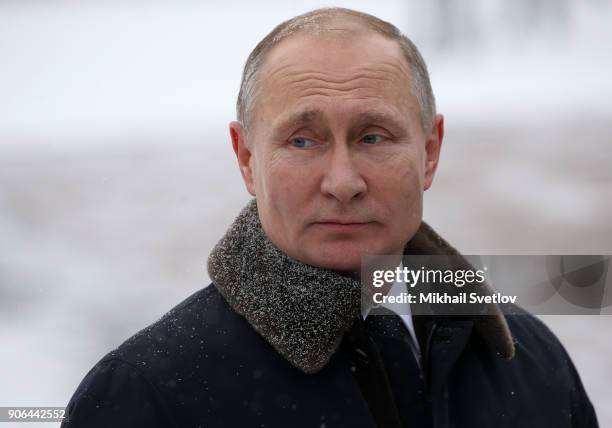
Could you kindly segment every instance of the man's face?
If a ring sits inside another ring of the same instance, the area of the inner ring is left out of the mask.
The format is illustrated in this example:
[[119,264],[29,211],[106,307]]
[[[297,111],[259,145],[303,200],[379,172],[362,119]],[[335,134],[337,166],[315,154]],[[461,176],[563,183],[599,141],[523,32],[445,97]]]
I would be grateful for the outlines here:
[[344,272],[354,272],[360,269],[361,257],[367,254],[401,254],[406,243],[415,233],[421,223],[423,193],[430,185],[436,168],[442,136],[442,117],[438,116],[433,130],[426,133],[422,129],[417,101],[410,93],[410,70],[397,43],[372,32],[342,36],[320,35],[295,35],[282,42],[271,51],[262,69],[260,86],[247,141],[240,123],[232,122],[230,128],[233,144],[248,191],[256,197],[262,226],[270,240],[289,257],[311,265]]

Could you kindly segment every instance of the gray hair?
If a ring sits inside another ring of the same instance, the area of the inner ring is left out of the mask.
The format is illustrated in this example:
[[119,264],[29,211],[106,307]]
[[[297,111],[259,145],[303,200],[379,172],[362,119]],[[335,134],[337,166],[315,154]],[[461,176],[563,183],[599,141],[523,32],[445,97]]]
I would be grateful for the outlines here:
[[420,108],[421,116],[421,124],[426,132],[432,129],[436,113],[435,101],[426,65],[420,53],[411,40],[401,33],[399,29],[390,23],[368,14],[344,8],[320,8],[292,18],[279,24],[266,36],[261,40],[250,54],[245,64],[239,93],[236,106],[238,120],[244,128],[247,134],[249,129],[260,79],[261,69],[269,51],[283,40],[297,33],[304,33],[315,35],[326,31],[328,25],[336,18],[346,18],[365,25],[365,29],[373,31],[398,42],[411,71],[411,84],[410,91],[416,98]]

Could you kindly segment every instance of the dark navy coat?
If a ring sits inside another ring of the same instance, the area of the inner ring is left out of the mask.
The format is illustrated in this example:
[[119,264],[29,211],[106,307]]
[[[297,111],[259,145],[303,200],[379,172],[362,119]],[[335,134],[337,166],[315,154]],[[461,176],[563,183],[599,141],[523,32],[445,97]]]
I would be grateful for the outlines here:
[[401,344],[366,331],[360,318],[346,334],[338,350],[322,370],[314,374],[306,374],[289,363],[242,317],[232,310],[215,286],[209,286],[195,293],[154,323],[136,334],[104,357],[87,373],[69,402],[63,428],[182,427],[270,427],[356,428],[389,427],[597,427],[594,411],[571,360],[555,336],[535,317],[522,312],[506,317],[515,341],[516,354],[512,360],[504,360],[489,349],[468,320],[446,318],[432,319],[413,317],[424,358],[420,367]]

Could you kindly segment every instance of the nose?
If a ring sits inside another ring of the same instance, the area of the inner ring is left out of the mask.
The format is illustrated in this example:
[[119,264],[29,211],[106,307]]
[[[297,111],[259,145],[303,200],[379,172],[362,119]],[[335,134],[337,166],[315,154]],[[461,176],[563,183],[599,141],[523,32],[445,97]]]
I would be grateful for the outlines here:
[[348,203],[363,196],[367,190],[367,185],[365,181],[357,167],[356,163],[346,145],[336,144],[330,152],[329,157],[328,164],[321,183],[321,191],[326,195],[330,195],[337,199],[340,203]]

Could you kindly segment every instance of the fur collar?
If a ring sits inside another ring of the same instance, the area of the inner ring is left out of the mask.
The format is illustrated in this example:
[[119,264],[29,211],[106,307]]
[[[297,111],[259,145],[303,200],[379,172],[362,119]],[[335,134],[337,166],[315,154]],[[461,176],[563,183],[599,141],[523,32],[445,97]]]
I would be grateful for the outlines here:
[[[213,283],[235,311],[245,318],[255,330],[259,333],[287,360],[305,373],[315,373],[325,366],[337,348],[344,334],[360,314],[361,298],[361,285],[359,281],[329,270],[305,264],[290,258],[279,249],[267,238],[259,220],[256,199],[252,199],[243,209],[208,258],[208,271]],[[514,345],[507,323],[500,309],[494,306],[494,315],[473,317],[474,325],[491,347],[506,359],[514,356]],[[460,254],[423,221],[416,234],[406,245],[404,254],[458,255]]]

